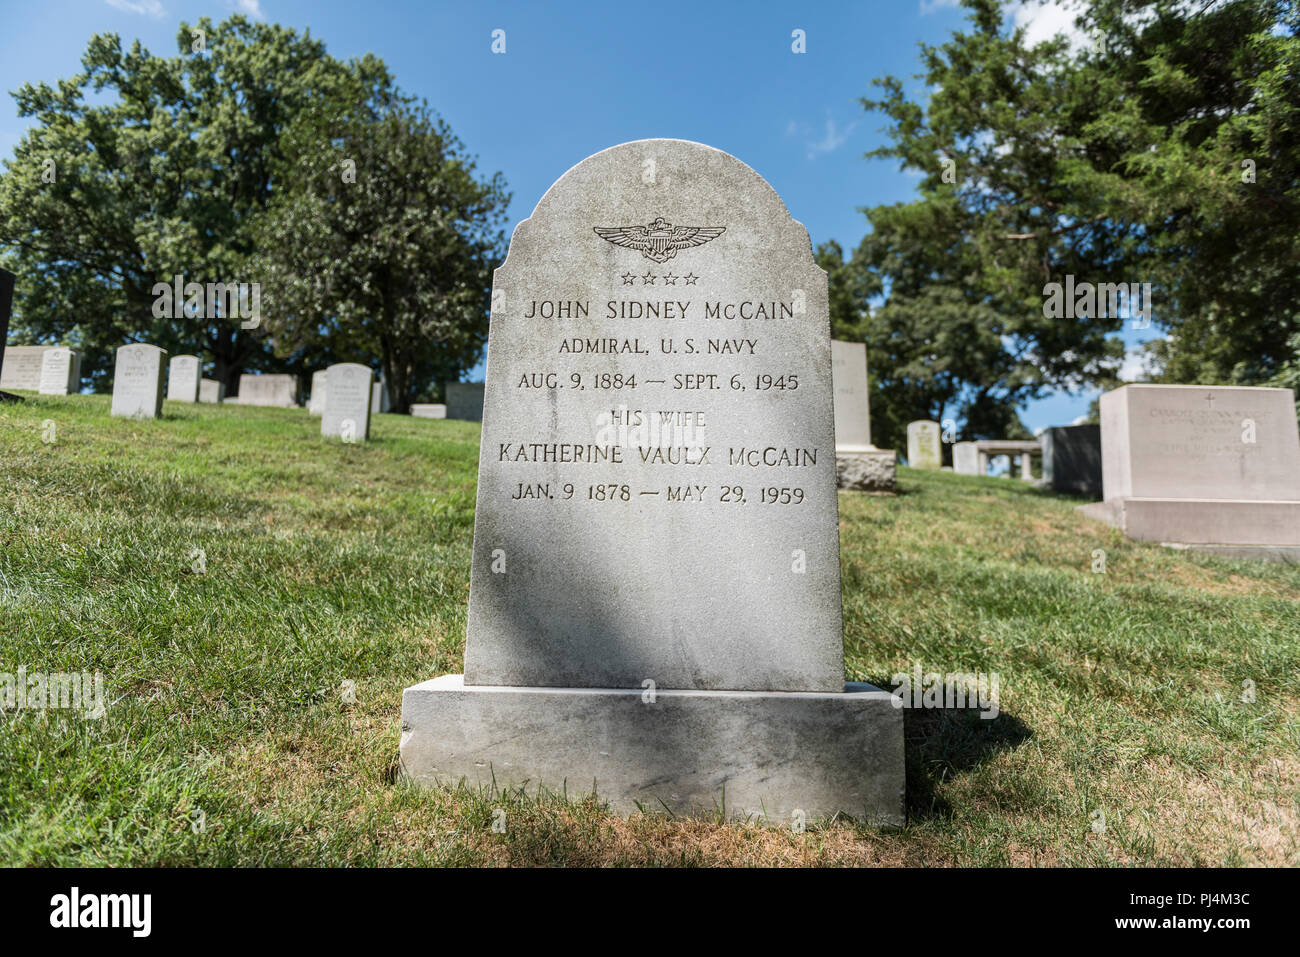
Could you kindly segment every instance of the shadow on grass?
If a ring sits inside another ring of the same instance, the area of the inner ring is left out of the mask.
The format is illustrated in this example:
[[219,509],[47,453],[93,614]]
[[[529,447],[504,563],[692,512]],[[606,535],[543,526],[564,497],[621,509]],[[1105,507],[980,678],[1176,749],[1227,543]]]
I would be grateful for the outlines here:
[[[951,813],[951,805],[938,793],[942,783],[953,776],[970,771],[998,754],[1015,749],[1032,736],[1032,730],[1015,716],[1003,711],[993,718],[982,718],[978,707],[956,708],[906,709],[904,717],[907,810],[909,822],[914,823],[925,819],[944,817]],[[889,686],[873,681],[879,688]]]

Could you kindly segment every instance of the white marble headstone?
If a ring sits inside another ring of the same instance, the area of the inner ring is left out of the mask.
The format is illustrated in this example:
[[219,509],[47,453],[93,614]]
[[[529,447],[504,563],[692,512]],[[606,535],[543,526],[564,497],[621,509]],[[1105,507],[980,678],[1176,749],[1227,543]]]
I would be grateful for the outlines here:
[[54,347],[46,350],[42,358],[42,367],[38,390],[41,394],[52,395],[66,395],[78,392],[80,387],[80,356],[76,351],[66,347]]
[[311,393],[308,402],[308,410],[311,415],[321,415],[324,411],[327,399],[327,374],[325,370],[313,372],[311,379]]
[[201,376],[201,360],[195,355],[179,355],[171,358],[169,365],[169,371],[167,397],[170,400],[191,403],[198,402]]
[[111,410],[111,415],[135,418],[156,418],[160,413],[163,396],[164,363],[167,355],[165,350],[149,344],[133,344],[120,347],[116,354]]
[[369,431],[373,374],[369,367],[353,363],[334,364],[328,368],[328,398],[321,422],[321,435],[327,437],[337,437],[346,442],[365,442],[369,437]]
[[915,469],[938,470],[942,465],[941,433],[939,423],[929,420],[918,420],[908,423],[907,431],[908,465]]

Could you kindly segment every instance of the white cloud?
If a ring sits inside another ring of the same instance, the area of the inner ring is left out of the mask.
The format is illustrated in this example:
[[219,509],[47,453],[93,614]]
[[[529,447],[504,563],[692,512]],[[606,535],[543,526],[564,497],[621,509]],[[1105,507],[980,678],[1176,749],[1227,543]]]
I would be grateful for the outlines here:
[[1145,349],[1145,344],[1139,343],[1128,348],[1123,363],[1118,372],[1119,379],[1124,382],[1135,382],[1144,381],[1159,373],[1159,366]]
[[109,6],[125,12],[147,15],[157,18],[161,18],[166,14],[160,0],[106,0]]
[[235,0],[235,6],[239,12],[246,14],[256,19],[264,19],[264,14],[260,5],[260,0]]
[[951,9],[960,7],[960,0],[920,0],[920,12],[923,16],[932,14],[942,9]]
[[1026,43],[1031,47],[1050,39],[1059,33],[1066,35],[1072,49],[1076,51],[1090,44],[1091,38],[1075,26],[1074,20],[1079,12],[1079,4],[1070,0],[1049,0],[1043,3],[1036,0],[1022,0],[1011,11],[1014,27],[1026,29]]
[[1089,417],[1086,413],[1073,419],[1070,424],[1075,426],[1089,424]]
[[859,124],[857,119],[842,127],[836,124],[828,108],[825,123],[819,139],[811,123],[789,120],[784,134],[789,138],[800,137],[804,138],[807,158],[811,160],[834,151],[845,143]]

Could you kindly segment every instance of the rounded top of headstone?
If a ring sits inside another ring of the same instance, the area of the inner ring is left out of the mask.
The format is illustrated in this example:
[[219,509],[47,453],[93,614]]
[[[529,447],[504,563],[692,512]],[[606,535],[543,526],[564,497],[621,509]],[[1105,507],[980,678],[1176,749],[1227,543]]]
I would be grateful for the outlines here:
[[558,264],[604,257],[631,265],[675,266],[684,274],[702,259],[720,265],[763,258],[796,256],[815,268],[808,231],[792,217],[778,194],[754,169],[732,155],[705,144],[680,139],[646,139],[619,144],[587,157],[562,175],[541,198],[530,217],[516,226],[503,270],[507,270],[521,243],[544,250]]

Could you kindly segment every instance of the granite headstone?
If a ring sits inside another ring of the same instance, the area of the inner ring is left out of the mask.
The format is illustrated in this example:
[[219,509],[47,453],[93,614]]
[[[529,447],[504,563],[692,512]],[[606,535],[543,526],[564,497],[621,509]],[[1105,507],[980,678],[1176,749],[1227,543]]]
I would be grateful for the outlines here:
[[[674,811],[788,817],[846,812],[877,823],[903,823],[902,715],[887,692],[844,680],[831,366],[826,276],[814,261],[807,232],[758,173],[725,152],[681,140],[650,140],[621,145],[589,157],[562,177],[514,232],[506,262],[494,274],[464,675],[447,675],[405,690],[401,763],[415,781],[594,791],[618,810],[665,806]],[[448,416],[458,394],[448,385]]]

